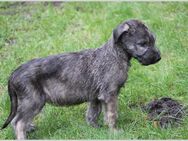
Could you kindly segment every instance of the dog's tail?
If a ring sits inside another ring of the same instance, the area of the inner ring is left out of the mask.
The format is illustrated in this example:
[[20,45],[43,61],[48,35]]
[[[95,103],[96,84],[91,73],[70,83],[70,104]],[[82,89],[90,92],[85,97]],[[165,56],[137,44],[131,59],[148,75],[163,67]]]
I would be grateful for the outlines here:
[[8,92],[10,97],[11,105],[11,111],[7,119],[3,125],[1,129],[1,130],[7,127],[8,125],[12,120],[15,116],[17,111],[17,96],[15,91],[13,91],[15,90],[11,88],[11,84],[9,79],[8,86]]

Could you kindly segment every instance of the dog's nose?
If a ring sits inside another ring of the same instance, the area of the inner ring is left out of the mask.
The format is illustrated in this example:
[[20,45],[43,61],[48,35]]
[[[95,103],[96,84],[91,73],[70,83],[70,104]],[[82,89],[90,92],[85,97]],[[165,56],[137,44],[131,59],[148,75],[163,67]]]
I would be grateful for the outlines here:
[[156,46],[155,48],[156,57],[155,61],[157,62],[161,60],[161,55],[160,51]]
[[156,62],[160,61],[161,59],[160,55],[156,60]]
[[160,61],[161,59],[161,57],[159,53],[156,58],[156,62]]

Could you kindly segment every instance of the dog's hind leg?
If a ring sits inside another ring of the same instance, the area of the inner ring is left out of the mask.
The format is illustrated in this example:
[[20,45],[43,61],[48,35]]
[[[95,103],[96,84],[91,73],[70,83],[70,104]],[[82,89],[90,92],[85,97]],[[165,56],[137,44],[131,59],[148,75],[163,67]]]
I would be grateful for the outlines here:
[[43,107],[45,103],[45,98],[44,94],[39,91],[36,89],[30,89],[33,88],[29,86],[30,90],[27,89],[27,92],[23,93],[22,94],[23,97],[18,97],[18,108],[17,113],[15,117],[12,122],[12,124],[14,128],[17,140],[18,139],[26,139],[26,134],[28,130],[28,126],[32,121],[35,116],[40,112]]
[[15,132],[16,138],[17,139],[26,139],[26,134],[31,132],[34,131],[35,127],[32,125],[31,124],[31,117],[30,119],[28,118],[29,119],[21,118],[17,118],[21,115],[18,114],[12,122],[11,122]]
[[95,100],[90,102],[89,101],[88,108],[86,114],[86,120],[88,124],[96,128],[100,127],[99,126],[97,122],[99,116],[101,112],[102,106],[100,101],[99,100]]

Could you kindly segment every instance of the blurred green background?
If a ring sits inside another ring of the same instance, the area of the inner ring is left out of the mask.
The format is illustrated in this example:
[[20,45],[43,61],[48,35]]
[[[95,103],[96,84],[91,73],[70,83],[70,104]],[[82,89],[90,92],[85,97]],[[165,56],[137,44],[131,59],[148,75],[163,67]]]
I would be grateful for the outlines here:
[[[34,122],[37,126],[37,130],[28,136],[29,139],[188,139],[188,118],[185,118],[180,126],[176,128],[161,129],[154,127],[152,122],[146,120],[146,114],[141,111],[140,106],[156,98],[165,97],[170,97],[180,101],[186,106],[188,102],[188,6],[188,2],[57,2],[53,3],[49,2],[0,2],[0,124],[1,126],[9,114],[10,106],[10,100],[7,91],[7,81],[11,72],[23,63],[34,58],[43,57],[54,54],[77,51],[88,48],[97,48],[106,42],[111,35],[113,28],[125,20],[130,19],[138,19],[146,23],[151,30],[156,34],[157,39],[156,43],[162,54],[162,60],[157,64],[146,67],[140,65],[136,60],[132,59],[132,65],[129,71],[129,78],[124,88],[122,88],[119,97],[119,116],[117,126],[124,131],[113,134],[111,134],[106,126],[96,129],[91,127],[86,124],[85,119],[86,103],[77,106],[69,107],[56,107],[47,104],[41,113],[35,118]],[[14,137],[11,126],[0,132],[0,139],[13,139]],[[99,122],[102,126],[103,119],[101,114]]]

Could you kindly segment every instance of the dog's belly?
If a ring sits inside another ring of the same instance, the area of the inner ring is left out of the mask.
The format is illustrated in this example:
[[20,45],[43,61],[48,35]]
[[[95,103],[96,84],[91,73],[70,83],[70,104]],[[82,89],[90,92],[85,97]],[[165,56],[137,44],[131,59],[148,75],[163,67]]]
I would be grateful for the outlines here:
[[59,82],[61,81],[54,79],[50,79],[52,80],[48,80],[42,85],[44,86],[43,89],[46,95],[46,101],[49,103],[56,105],[73,105],[78,104],[92,100],[96,98],[97,98],[97,94],[91,94],[88,90],[88,89],[78,87],[74,87],[74,85],[71,86],[65,83]]

